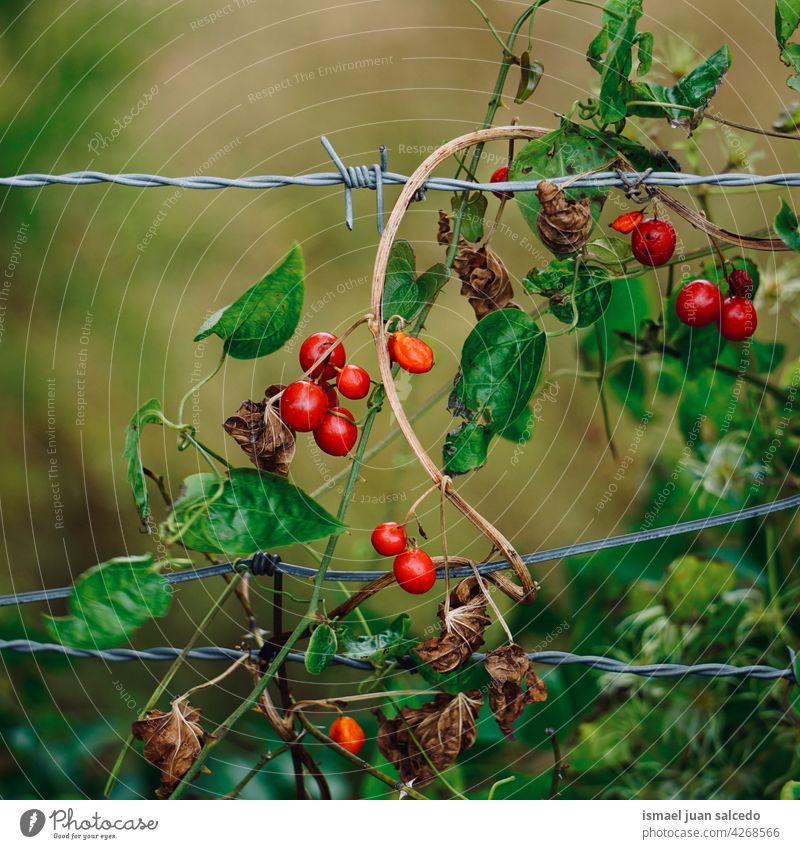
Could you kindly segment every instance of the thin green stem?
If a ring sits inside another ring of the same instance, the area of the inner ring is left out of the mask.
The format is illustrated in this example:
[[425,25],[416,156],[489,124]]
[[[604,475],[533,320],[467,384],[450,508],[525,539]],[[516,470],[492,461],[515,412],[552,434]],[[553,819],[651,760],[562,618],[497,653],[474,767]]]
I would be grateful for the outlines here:
[[216,366],[207,376],[191,386],[179,403],[178,410],[178,422],[183,423],[185,405],[192,396],[200,392],[203,386],[213,379],[223,366],[227,355],[225,348],[223,347],[221,356]]
[[286,743],[274,751],[265,753],[260,757],[256,763],[228,794],[222,797],[225,800],[232,800],[238,798],[241,793],[246,787],[259,773],[264,766],[269,762],[287,751],[303,738],[306,732],[303,729],[292,742]]
[[[155,706],[179,670],[197,641],[206,631],[209,624],[225,602],[235,590],[244,575],[240,573],[235,574],[199,624],[150,697],[139,715],[139,720],[144,719],[147,712]],[[127,738],[113,766],[104,790],[104,796],[108,798],[114,787],[125,758],[134,741],[132,732]]]
[[505,52],[506,47],[505,43],[486,13],[481,7],[476,0],[468,0],[468,1],[483,19],[489,30],[492,35]]
[[490,801],[494,799],[494,796],[497,789],[502,786],[516,781],[516,776],[509,776],[505,778],[497,781],[492,785],[490,789],[487,797],[487,801]]

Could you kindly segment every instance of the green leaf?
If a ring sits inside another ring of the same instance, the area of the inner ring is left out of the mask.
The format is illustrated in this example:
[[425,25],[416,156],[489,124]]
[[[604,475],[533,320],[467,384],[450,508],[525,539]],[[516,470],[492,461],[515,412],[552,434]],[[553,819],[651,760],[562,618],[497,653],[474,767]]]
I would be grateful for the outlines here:
[[128,639],[132,632],[151,618],[163,616],[168,610],[171,599],[171,587],[154,567],[153,554],[148,555],[115,558],[90,568],[80,576],[74,585],[68,603],[70,615],[62,617],[45,617],[47,627],[53,637],[61,643],[75,648],[102,649],[118,645]]
[[662,599],[673,620],[691,622],[701,619],[712,604],[719,600],[723,593],[735,587],[735,571],[731,564],[717,560],[711,560],[687,555],[672,562],[668,568],[666,578],[661,590]]
[[546,349],[546,337],[532,318],[520,310],[505,309],[493,312],[481,319],[466,339],[461,353],[461,368],[450,401],[450,409],[465,420],[464,424],[448,436],[444,449],[445,471],[449,474],[461,474],[484,464],[490,439],[511,425],[526,409],[540,377]]
[[488,449],[493,433],[487,428],[474,421],[466,421],[460,423],[456,429],[447,434],[443,447],[444,469],[445,473],[451,475],[460,475],[480,468],[485,465],[488,455]]
[[252,286],[231,304],[216,312],[205,321],[194,338],[198,342],[214,333],[225,341],[225,350],[231,356],[238,359],[252,359],[272,353],[281,348],[294,332],[299,321],[304,297],[304,259],[299,245],[295,244],[283,260],[260,281]]
[[638,60],[637,75],[640,76],[646,75],[651,70],[653,58],[654,40],[653,32],[641,32],[637,34],[635,41],[638,47]]
[[675,85],[668,87],[655,83],[634,83],[629,85],[626,96],[627,100],[662,102],[690,108],[694,113],[688,112],[684,109],[667,109],[657,106],[628,106],[627,111],[629,115],[643,117],[666,117],[674,126],[685,126],[691,129],[695,128],[701,122],[703,112],[716,93],[731,64],[731,56],[729,46],[725,45],[696,68],[682,77]]
[[602,317],[610,302],[612,294],[611,273],[603,267],[583,264],[579,267],[577,281],[574,280],[574,260],[553,260],[544,269],[532,269],[523,281],[524,287],[530,292],[550,297],[550,311],[563,323],[571,325],[573,321],[572,286],[575,281],[575,306],[577,313],[577,328],[584,328],[592,325]]
[[[483,193],[475,192],[468,197],[462,218],[460,235],[471,242],[477,243],[483,239],[484,227],[484,218],[489,201]],[[461,201],[461,194],[456,194],[451,199],[451,207],[454,215],[460,207]]]
[[387,629],[378,633],[366,635],[354,634],[347,628],[342,628],[339,634],[339,651],[343,656],[354,659],[368,661],[376,665],[381,665],[388,660],[406,655],[418,641],[407,637],[410,624],[410,616],[406,613],[402,613],[389,625]]
[[774,227],[777,234],[788,247],[794,251],[800,251],[800,223],[796,214],[783,198],[781,200],[781,206],[775,218]]
[[535,91],[544,73],[544,68],[542,64],[535,60],[531,62],[529,51],[524,51],[520,57],[520,78],[519,85],[514,99],[514,103],[521,104],[527,101]]
[[776,0],[775,13],[775,28],[776,38],[780,51],[781,62],[794,70],[795,74],[787,80],[787,84],[794,89],[800,91],[800,45],[788,43],[789,38],[794,34],[800,22],[800,0]]
[[521,444],[529,442],[532,438],[535,427],[536,421],[533,411],[527,406],[521,413],[506,426],[498,435],[512,442]]
[[[677,163],[660,151],[650,151],[637,143],[611,133],[602,132],[564,120],[560,128],[540,138],[530,141],[522,148],[510,167],[509,180],[528,181],[581,173],[610,166],[621,154],[638,170],[645,170],[650,167],[662,171],[678,171]],[[594,223],[597,223],[610,190],[604,187],[568,188],[564,194],[578,202],[588,197]],[[514,197],[522,214],[533,233],[537,233],[536,219],[541,207],[536,192],[518,192]]]
[[603,236],[587,244],[587,248],[590,253],[596,256],[598,260],[608,264],[614,265],[618,264],[621,265],[632,257],[631,240],[613,236]]
[[704,327],[690,327],[683,325],[681,330],[671,340],[672,344],[679,348],[681,362],[684,367],[687,377],[692,378],[707,370],[714,370],[718,359],[726,344],[726,340],[720,334],[715,323]]
[[337,635],[333,628],[326,623],[322,623],[313,630],[310,637],[305,655],[305,668],[310,674],[317,675],[322,673],[336,653],[337,649]]
[[415,280],[415,255],[412,247],[406,240],[397,240],[392,246],[387,267],[383,301],[383,314],[385,320],[394,315],[400,315],[407,321],[411,321],[428,301],[432,299],[448,279],[449,273],[446,267],[440,263],[433,266]]
[[163,414],[161,404],[157,399],[150,399],[141,406],[132,416],[125,430],[125,442],[122,454],[127,463],[127,478],[133,492],[134,499],[142,521],[146,522],[151,515],[149,495],[142,462],[140,442],[142,428],[148,424],[160,423],[163,419]]
[[182,494],[176,501],[165,525],[166,532],[191,549],[234,557],[342,533],[346,527],[303,491],[280,476],[247,468],[231,469],[223,480],[210,473],[195,474],[185,479]]
[[800,0],[776,0],[775,11],[775,28],[776,38],[779,46],[783,48],[794,33],[800,23]]
[[800,781],[788,781],[782,786],[779,798],[782,800],[800,800]]

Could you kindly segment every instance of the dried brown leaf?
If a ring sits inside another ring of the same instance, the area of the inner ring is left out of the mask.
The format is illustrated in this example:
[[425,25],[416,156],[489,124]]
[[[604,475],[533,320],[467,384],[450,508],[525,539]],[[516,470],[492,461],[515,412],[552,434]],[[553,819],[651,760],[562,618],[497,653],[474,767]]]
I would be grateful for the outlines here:
[[486,600],[475,578],[471,577],[459,582],[451,593],[449,611],[442,602],[439,606],[439,617],[441,624],[441,633],[415,647],[414,652],[437,672],[444,673],[457,669],[470,658],[471,654],[483,645],[485,628],[490,624]]
[[576,252],[587,243],[593,224],[588,198],[577,201],[568,198],[562,188],[548,181],[541,181],[537,188],[537,194],[542,207],[537,216],[537,229],[542,242],[552,251],[557,254],[564,254]]
[[[460,236],[453,267],[462,283],[461,294],[467,297],[478,320],[493,311],[505,308],[520,308],[513,301],[514,294],[509,275],[501,259],[492,251],[486,247],[474,248],[464,238]],[[437,236],[439,244],[450,245],[452,236],[449,216],[440,210],[439,225]]]
[[[485,666],[492,680],[489,685],[488,698],[490,707],[501,730],[506,736],[512,736],[514,723],[523,711],[526,705],[546,700],[547,693],[545,684],[535,673],[530,662],[521,647],[512,644],[502,647],[488,654],[485,661]],[[525,678],[526,690],[520,685]]]
[[144,757],[161,771],[161,783],[155,794],[158,798],[165,799],[169,797],[178,782],[188,771],[196,759],[202,747],[205,734],[201,724],[201,712],[190,705],[185,698],[177,698],[171,704],[171,709],[168,714],[158,710],[150,710],[143,720],[132,723],[132,732],[134,737],[144,742]]
[[378,710],[379,730],[377,740],[379,749],[386,759],[397,768],[404,783],[414,782],[414,787],[421,787],[435,779],[436,773],[448,769],[460,754],[475,743],[477,736],[476,718],[483,702],[480,691],[474,690],[454,696],[440,694],[432,701],[419,708],[403,707],[397,717],[388,719]]
[[295,452],[295,434],[281,419],[274,405],[268,403],[269,399],[284,388],[274,384],[266,389],[264,402],[255,402],[251,400],[244,401],[238,412],[224,422],[223,428],[238,444],[257,468],[284,476],[288,475],[290,465]]

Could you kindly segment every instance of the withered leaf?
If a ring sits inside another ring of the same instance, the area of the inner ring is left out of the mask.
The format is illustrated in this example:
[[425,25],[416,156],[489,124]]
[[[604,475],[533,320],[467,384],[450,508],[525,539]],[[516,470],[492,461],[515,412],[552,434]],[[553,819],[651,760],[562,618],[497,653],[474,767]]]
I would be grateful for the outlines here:
[[441,633],[415,647],[413,651],[426,663],[439,673],[451,672],[464,664],[483,643],[485,628],[491,623],[487,613],[487,602],[477,581],[473,576],[459,582],[450,594],[450,610],[446,610],[444,603],[439,604],[439,617],[441,624]]
[[177,698],[171,704],[171,709],[168,714],[158,710],[150,710],[143,720],[132,723],[132,732],[134,737],[144,742],[144,757],[161,771],[161,783],[155,794],[158,798],[165,799],[169,797],[178,782],[188,771],[196,759],[202,747],[205,734],[201,724],[201,711],[191,706],[185,698]]
[[386,759],[394,765],[404,783],[414,782],[415,787],[424,786],[435,779],[437,771],[441,772],[453,764],[458,755],[474,744],[477,737],[476,717],[482,707],[483,701],[479,689],[453,695],[438,694],[433,701],[418,708],[404,707],[396,718],[387,719],[380,710],[376,711],[379,722],[379,730],[377,740],[379,749]]
[[[461,294],[467,297],[478,320],[493,311],[508,308],[520,308],[513,301],[514,293],[508,273],[501,259],[492,251],[486,247],[474,248],[464,238],[460,236],[453,267],[462,283]],[[440,245],[450,245],[452,236],[449,216],[440,210],[437,238]]]
[[[488,695],[490,707],[501,730],[508,737],[513,735],[514,723],[528,704],[544,701],[547,697],[546,685],[535,673],[531,664],[521,647],[512,644],[502,647],[488,654],[485,661],[485,667],[491,678]],[[520,685],[525,678],[526,690]]]
[[223,428],[238,444],[257,468],[284,476],[288,475],[290,465],[295,452],[295,433],[281,419],[274,404],[267,403],[272,397],[285,387],[273,385],[265,389],[265,399],[261,402],[247,400],[242,404],[238,412],[223,423]]
[[552,251],[557,254],[565,254],[577,252],[588,240],[593,224],[588,197],[578,201],[568,198],[562,188],[550,181],[540,181],[536,191],[542,207],[537,216],[537,229],[542,242]]

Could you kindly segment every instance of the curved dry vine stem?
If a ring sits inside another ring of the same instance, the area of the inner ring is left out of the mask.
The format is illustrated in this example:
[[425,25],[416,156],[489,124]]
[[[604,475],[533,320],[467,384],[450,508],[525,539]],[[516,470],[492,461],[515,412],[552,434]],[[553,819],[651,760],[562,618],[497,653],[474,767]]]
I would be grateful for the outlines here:
[[[407,418],[392,378],[386,327],[383,321],[383,294],[390,251],[408,206],[436,167],[455,154],[476,144],[503,139],[532,139],[549,133],[546,128],[512,126],[485,129],[466,134],[443,145],[426,158],[410,177],[393,208],[378,246],[372,280],[372,312],[376,319],[370,326],[374,336],[378,363],[387,399],[398,424],[410,447],[436,486],[443,486],[443,476],[437,465],[424,449]],[[536,585],[513,545],[499,530],[468,503],[452,486],[444,486],[444,492],[448,500],[482,533],[486,535],[512,566],[520,582],[520,586],[506,578],[500,588],[518,602],[529,604],[535,600]]]

